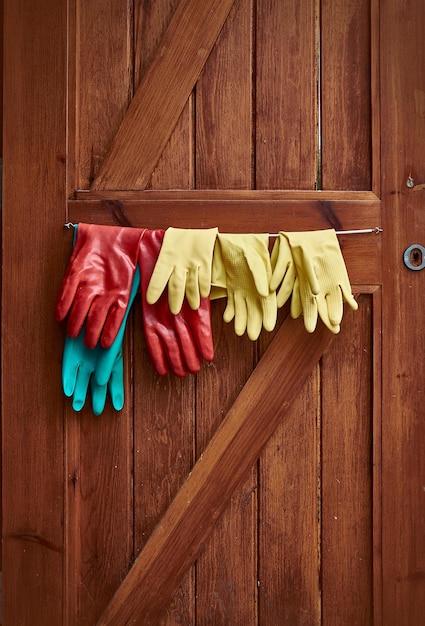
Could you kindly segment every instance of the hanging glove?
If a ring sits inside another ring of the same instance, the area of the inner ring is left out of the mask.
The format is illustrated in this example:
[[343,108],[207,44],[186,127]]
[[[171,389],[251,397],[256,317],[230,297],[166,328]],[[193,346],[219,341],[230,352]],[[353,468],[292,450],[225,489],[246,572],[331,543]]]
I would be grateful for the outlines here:
[[190,307],[195,311],[200,305],[200,298],[205,298],[209,296],[211,284],[211,269],[214,245],[218,232],[218,228],[204,229],[180,229],[171,227],[166,230],[161,249],[146,294],[146,300],[148,304],[154,304],[163,292],[168,282],[168,296],[170,311],[175,314],[179,313],[183,304],[185,294]]
[[296,278],[296,269],[292,253],[287,238],[280,232],[275,241],[271,255],[272,275],[270,283],[270,291],[277,291],[277,305],[279,308],[283,306],[293,292],[294,285]]
[[128,303],[130,291],[137,261],[138,243],[144,229],[88,224],[78,224],[74,248],[59,291],[55,307],[55,319],[61,322],[68,314],[67,333],[71,338],[77,338],[85,322],[84,342],[87,347],[94,348],[100,339],[102,348],[109,348],[113,343],[122,322]]
[[65,395],[72,398],[72,406],[75,411],[80,411],[84,406],[89,386],[91,391],[92,407],[95,415],[100,415],[105,407],[107,390],[111,397],[113,407],[117,410],[121,410],[124,403],[124,389],[122,344],[128,315],[140,284],[140,274],[138,268],[136,268],[130,294],[128,306],[116,337],[110,348],[105,349],[98,343],[95,348],[90,349],[83,343],[84,327],[76,338],[66,337],[62,365],[62,382]]
[[170,312],[167,290],[153,304],[149,304],[146,295],[164,238],[164,230],[147,230],[139,245],[139,263],[141,274],[142,315],[147,347],[154,366],[158,374],[165,375],[171,370],[178,376],[184,376],[189,373],[196,373],[201,368],[201,360],[212,361],[214,354],[210,314],[210,302],[208,297],[201,297],[199,306],[197,310],[193,310],[185,299],[178,315]]
[[287,239],[291,248],[296,270],[297,277],[295,281],[291,303],[291,317],[296,318],[303,314],[305,327],[308,332],[313,332],[316,327],[318,315],[333,334],[339,333],[343,312],[343,305],[344,299],[353,310],[357,310],[358,306],[352,293],[348,275],[337,237],[334,229],[307,232],[280,233]]
[[[274,330],[277,318],[277,301],[275,291],[270,291],[269,284],[272,273],[267,234],[219,234],[220,254],[216,255],[216,265],[220,263],[220,255],[226,277],[227,303],[223,318],[225,322],[230,322],[233,318],[236,335],[241,336],[246,330],[250,340],[256,340],[260,334],[262,325],[268,331]],[[220,276],[221,272],[216,267],[216,276]]]

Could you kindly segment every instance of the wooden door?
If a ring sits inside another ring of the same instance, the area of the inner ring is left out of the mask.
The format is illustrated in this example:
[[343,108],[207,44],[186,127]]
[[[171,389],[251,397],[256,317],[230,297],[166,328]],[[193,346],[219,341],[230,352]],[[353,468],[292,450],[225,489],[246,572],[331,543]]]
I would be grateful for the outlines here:
[[[173,624],[202,625],[351,624],[416,625],[425,611],[423,512],[422,395],[424,375],[421,293],[424,276],[403,266],[403,249],[421,241],[424,165],[424,51],[425,8],[420,0],[309,0],[305,2],[270,0],[190,0],[61,2],[5,0],[5,81],[3,263],[3,551],[5,624]],[[124,410],[94,417],[89,406],[76,415],[61,393],[60,376],[64,329],[53,321],[53,304],[71,249],[71,233],[62,226],[69,221],[161,228],[218,226],[223,232],[270,232],[334,227],[338,231],[383,227],[383,232],[339,236],[359,310],[346,309],[340,334],[334,337],[321,325],[312,336],[282,308],[276,330],[253,342],[222,321],[224,302],[212,303],[215,358],[194,377],[157,377],[149,361],[136,302],[125,344],[126,398]]]

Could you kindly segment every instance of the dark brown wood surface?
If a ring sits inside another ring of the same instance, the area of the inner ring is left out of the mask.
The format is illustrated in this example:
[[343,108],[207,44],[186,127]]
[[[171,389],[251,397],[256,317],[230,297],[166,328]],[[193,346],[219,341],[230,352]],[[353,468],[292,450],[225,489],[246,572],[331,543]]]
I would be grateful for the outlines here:
[[[132,568],[99,621],[99,626],[113,624],[120,620],[126,623],[155,624],[189,565],[194,562],[202,547],[233,493],[258,457],[305,380],[331,342],[333,336],[322,324],[312,337],[306,333],[302,319],[295,320],[288,318],[253,372],[233,405],[164,515]],[[290,360],[293,366],[273,394],[270,393],[270,379],[277,380],[284,366]],[[150,585],[150,580],[155,580],[155,585]]]

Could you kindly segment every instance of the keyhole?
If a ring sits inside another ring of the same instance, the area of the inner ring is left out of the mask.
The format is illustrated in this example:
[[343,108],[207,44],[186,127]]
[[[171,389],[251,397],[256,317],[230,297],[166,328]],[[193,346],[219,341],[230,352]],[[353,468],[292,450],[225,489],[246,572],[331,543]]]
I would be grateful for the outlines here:
[[417,271],[421,270],[425,268],[425,247],[419,244],[413,244],[404,250],[403,259],[405,264],[408,269]]
[[414,248],[410,253],[410,261],[412,265],[412,266],[417,267],[421,265],[423,260],[422,251],[418,248]]

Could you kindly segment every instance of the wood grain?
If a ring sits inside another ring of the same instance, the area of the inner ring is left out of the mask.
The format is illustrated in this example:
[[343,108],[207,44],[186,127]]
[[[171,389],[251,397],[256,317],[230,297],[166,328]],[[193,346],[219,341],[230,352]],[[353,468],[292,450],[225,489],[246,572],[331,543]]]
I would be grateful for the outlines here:
[[[64,466],[63,399],[60,384],[60,364],[63,341],[61,330],[53,319],[53,307],[66,248],[66,239],[52,227],[58,211],[66,196],[66,90],[63,78],[66,74],[66,7],[64,3],[36,2],[4,2],[4,164],[2,222],[3,236],[3,276],[2,327],[3,527],[3,624],[61,623],[63,612],[65,558],[63,525],[64,501]],[[30,234],[25,226],[32,222]]]
[[133,98],[122,123],[115,136],[109,151],[92,185],[92,189],[142,189],[146,187],[155,166],[167,142],[233,4],[234,0],[205,0],[201,5],[195,0],[181,0],[162,40],[157,54],[149,66]]
[[371,31],[371,0],[322,0],[321,5],[321,184],[321,189],[367,190],[372,188],[372,161],[371,73],[372,69],[371,56],[372,34],[375,39],[378,33],[378,25],[375,21]]
[[[315,334],[307,335],[301,320],[288,319],[283,326],[253,373],[204,453],[195,466],[114,597],[99,621],[98,625],[115,623],[119,614],[121,621],[131,620],[137,624],[154,624],[188,567],[193,561],[223,511],[225,504],[256,459],[286,411],[306,377],[332,340],[332,334],[321,325]],[[270,394],[268,381],[277,377],[289,357],[294,365],[274,395]],[[149,585],[150,580],[155,580],[155,585]]]
[[391,0],[381,12],[381,53],[382,197],[388,242],[384,249],[385,285],[383,305],[385,332],[383,339],[383,462],[383,623],[404,625],[421,623],[425,610],[425,554],[424,527],[425,425],[424,416],[425,344],[423,331],[425,320],[423,297],[425,286],[425,272],[411,272],[402,263],[403,252],[411,243],[422,242],[425,229],[425,214],[423,210],[423,192],[411,192],[406,183],[409,173],[416,182],[425,181],[425,144],[423,140],[425,115],[425,52],[424,45],[425,4],[420,0],[413,0],[407,4],[398,0]]
[[257,4],[256,23],[255,162],[255,187],[259,189],[317,189],[318,145],[318,46],[319,0],[305,0],[301,2],[277,2],[273,0],[263,0]]

